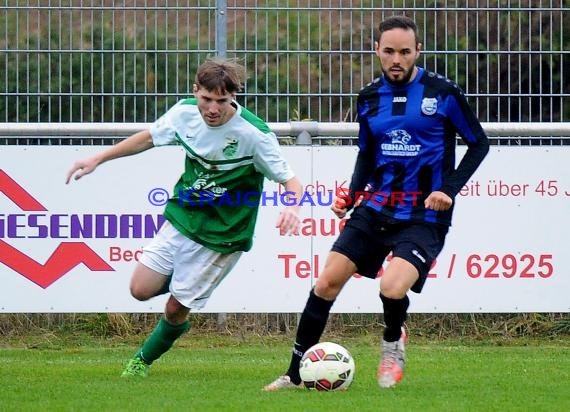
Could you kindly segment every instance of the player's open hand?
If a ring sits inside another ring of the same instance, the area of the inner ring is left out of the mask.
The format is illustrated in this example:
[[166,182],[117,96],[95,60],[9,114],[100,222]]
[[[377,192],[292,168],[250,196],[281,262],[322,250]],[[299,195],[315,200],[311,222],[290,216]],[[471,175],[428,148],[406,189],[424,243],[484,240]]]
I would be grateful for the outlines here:
[[431,209],[437,211],[445,211],[449,209],[453,204],[453,200],[448,195],[443,192],[439,191],[434,191],[427,197],[424,203],[426,209]]
[[279,230],[281,235],[297,235],[299,232],[300,223],[300,219],[296,210],[292,207],[286,207],[280,214],[277,221],[276,226]]
[[80,160],[75,162],[67,174],[66,181],[66,185],[71,181],[72,177],[77,180],[85,175],[90,173],[95,170],[99,163],[95,157],[91,157],[89,158]]

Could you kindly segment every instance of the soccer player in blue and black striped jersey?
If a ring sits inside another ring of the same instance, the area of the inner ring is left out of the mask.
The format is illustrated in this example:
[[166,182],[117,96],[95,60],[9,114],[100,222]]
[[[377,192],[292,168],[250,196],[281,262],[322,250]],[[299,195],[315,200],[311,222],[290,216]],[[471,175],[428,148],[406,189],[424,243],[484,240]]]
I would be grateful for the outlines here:
[[[442,249],[451,221],[455,197],[479,166],[489,150],[488,139],[460,88],[450,80],[416,65],[421,47],[415,22],[406,16],[393,16],[380,23],[375,49],[382,67],[382,75],[362,89],[358,96],[359,152],[348,193],[339,193],[332,210],[340,218],[344,217],[361,195],[362,201],[354,209],[343,231],[333,246],[323,270],[310,294],[299,323],[290,366],[286,373],[264,388],[269,391],[299,387],[301,382],[298,369],[301,357],[307,349],[318,342],[324,330],[331,307],[346,282],[356,273],[375,279],[386,257],[391,253],[391,258],[381,277],[380,289],[385,325],[382,346],[382,356],[376,377],[381,388],[393,387],[403,378],[406,334],[403,326],[407,315],[409,290],[420,293],[432,264]],[[457,134],[466,143],[467,150],[456,169],[455,151]]]

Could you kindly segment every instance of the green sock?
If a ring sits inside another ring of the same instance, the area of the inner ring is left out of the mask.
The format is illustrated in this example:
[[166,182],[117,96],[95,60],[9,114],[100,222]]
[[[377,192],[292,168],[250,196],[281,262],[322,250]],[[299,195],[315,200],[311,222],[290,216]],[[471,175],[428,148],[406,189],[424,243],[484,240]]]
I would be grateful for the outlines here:
[[190,328],[190,322],[187,320],[183,323],[179,325],[173,325],[169,323],[162,317],[155,328],[146,340],[139,351],[135,356],[140,358],[149,365],[170,349],[175,341]]

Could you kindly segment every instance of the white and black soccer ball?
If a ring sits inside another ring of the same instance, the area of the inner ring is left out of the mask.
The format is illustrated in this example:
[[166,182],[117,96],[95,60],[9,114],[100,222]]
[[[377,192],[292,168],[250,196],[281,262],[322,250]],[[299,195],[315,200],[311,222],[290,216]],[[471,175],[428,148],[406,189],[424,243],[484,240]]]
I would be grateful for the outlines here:
[[308,349],[304,354],[301,360],[299,370],[301,378],[305,387],[322,391],[330,391],[347,389],[353,381],[355,372],[355,363],[353,358],[348,350],[339,344],[331,342],[320,342]]

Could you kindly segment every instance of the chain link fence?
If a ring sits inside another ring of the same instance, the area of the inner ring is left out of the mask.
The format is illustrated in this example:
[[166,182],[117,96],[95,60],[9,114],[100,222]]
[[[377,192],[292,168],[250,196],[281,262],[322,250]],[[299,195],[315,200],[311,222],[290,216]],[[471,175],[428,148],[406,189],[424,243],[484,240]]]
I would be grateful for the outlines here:
[[465,91],[482,122],[565,122],[570,118],[570,31],[570,8],[564,0],[439,0],[382,0],[357,2],[342,0],[48,0],[4,0],[0,15],[0,121],[21,123],[38,122],[119,122],[152,122],[179,99],[190,94],[195,70],[207,56],[218,55],[239,58],[246,66],[250,77],[240,98],[242,103],[269,122],[311,119],[318,122],[355,122],[355,98],[360,88],[379,74],[379,65],[373,51],[375,29],[383,18],[395,14],[407,14],[419,24],[423,46],[419,64],[454,79]]

